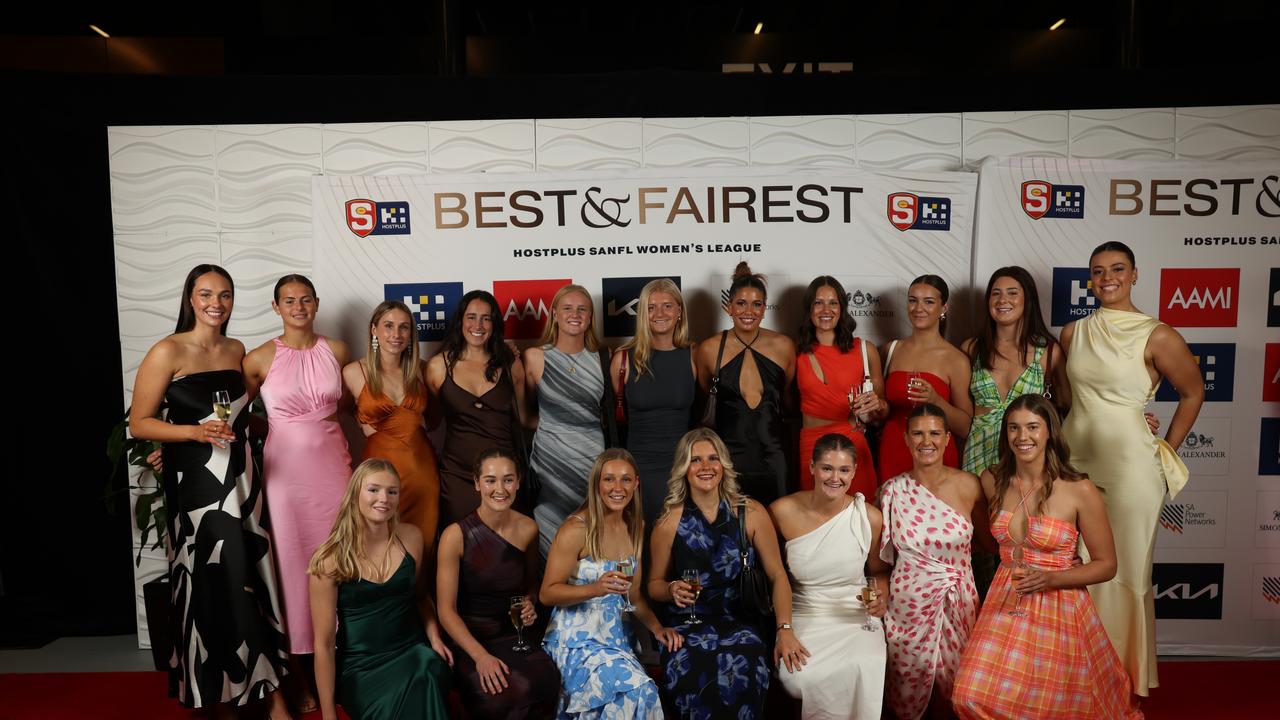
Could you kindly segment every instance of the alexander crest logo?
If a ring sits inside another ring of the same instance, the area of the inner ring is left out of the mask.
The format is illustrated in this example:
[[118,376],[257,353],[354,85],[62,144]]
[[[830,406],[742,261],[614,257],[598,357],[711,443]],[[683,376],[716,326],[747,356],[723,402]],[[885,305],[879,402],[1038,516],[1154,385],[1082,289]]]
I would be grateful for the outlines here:
[[463,282],[438,282],[436,283],[408,283],[384,285],[384,299],[389,300],[399,300],[409,307],[418,332],[418,341],[439,341],[444,339],[448,322],[452,317],[463,294]]
[[1161,270],[1160,295],[1160,319],[1170,325],[1184,327],[1233,327],[1237,326],[1240,268],[1165,268]]
[[372,235],[410,235],[410,222],[409,203],[404,201],[389,201],[377,202],[367,199],[355,199],[345,202],[346,219],[349,229],[360,238]]
[[1183,447],[1189,450],[1206,450],[1213,449],[1214,437],[1192,431],[1188,434],[1183,443]]
[[889,195],[887,201],[887,213],[890,223],[900,231],[919,230],[950,231],[951,198],[919,196],[911,193],[900,192]]
[[1021,183],[1021,203],[1023,211],[1031,218],[1037,220],[1045,218],[1083,219],[1085,191],[1083,185],[1056,185],[1040,180],[1032,180]]
[[511,339],[538,339],[545,324],[550,318],[553,299],[559,289],[571,283],[571,278],[559,279],[503,281],[494,280],[493,293],[503,314],[504,336]]

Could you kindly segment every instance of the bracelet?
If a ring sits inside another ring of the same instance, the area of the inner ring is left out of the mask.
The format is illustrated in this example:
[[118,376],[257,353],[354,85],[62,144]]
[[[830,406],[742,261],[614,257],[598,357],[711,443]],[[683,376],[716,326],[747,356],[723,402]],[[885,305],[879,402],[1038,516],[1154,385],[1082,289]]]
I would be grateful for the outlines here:
[[674,600],[673,586],[680,580],[673,580],[668,583],[668,591],[671,596],[672,594],[672,599]]

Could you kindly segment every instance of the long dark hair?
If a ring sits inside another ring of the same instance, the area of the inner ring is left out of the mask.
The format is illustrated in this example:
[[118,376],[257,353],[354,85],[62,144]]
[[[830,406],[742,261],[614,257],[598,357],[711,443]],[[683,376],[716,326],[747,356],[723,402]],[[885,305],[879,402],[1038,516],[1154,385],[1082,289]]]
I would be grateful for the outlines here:
[[[989,301],[995,281],[1003,277],[1013,278],[1022,288],[1024,311],[1018,327],[1017,339],[1022,364],[1028,365],[1032,347],[1048,347],[1054,339],[1044,322],[1040,307],[1037,285],[1028,271],[1019,266],[1006,266],[995,270],[989,279],[984,297]],[[975,367],[980,365],[988,370],[994,370],[996,323],[988,308],[985,322],[981,324],[969,351],[971,364]]]
[[[192,268],[185,280],[180,303],[180,308],[175,328],[175,334],[191,330],[195,325],[195,312],[191,299],[195,284],[199,277],[211,272],[221,275],[230,284],[233,298],[234,298],[234,281],[228,272],[223,268],[214,264],[201,264]],[[223,336],[227,335],[229,316],[221,325],[220,331]]]
[[441,349],[446,364],[450,371],[460,354],[468,347],[463,334],[463,322],[467,307],[473,300],[483,300],[489,307],[489,313],[492,320],[491,334],[485,344],[485,350],[489,356],[485,371],[485,377],[488,382],[495,382],[500,371],[508,370],[514,360],[514,354],[504,341],[503,332],[504,327],[500,308],[493,294],[483,290],[474,290],[465,294],[460,300],[447,326]]
[[1008,429],[1010,415],[1017,410],[1032,411],[1045,423],[1050,435],[1045,450],[1045,473],[1048,479],[1042,496],[1037,506],[1036,514],[1043,514],[1045,504],[1051,493],[1056,480],[1077,481],[1088,477],[1070,463],[1070,450],[1062,430],[1057,411],[1048,399],[1037,393],[1028,393],[1020,396],[1012,401],[1005,411],[998,440],[999,448],[999,462],[991,468],[994,479],[994,497],[989,510],[993,519],[1000,510],[1004,496],[1016,472],[1016,459],[1009,448]]
[[[918,284],[923,284],[934,288],[939,291],[942,303],[945,305],[949,302],[949,287],[945,280],[941,277],[935,274],[924,274],[913,279],[908,286],[908,292],[911,287]],[[939,330],[941,335],[945,337],[947,321],[945,315],[940,320]]]
[[798,353],[811,353],[816,342],[816,328],[812,321],[812,306],[816,299],[816,292],[823,287],[831,287],[837,295],[840,308],[840,315],[835,328],[835,347],[842,353],[849,352],[853,344],[856,322],[848,313],[848,296],[840,282],[833,277],[825,275],[815,278],[806,289],[802,300],[803,316],[799,331]]

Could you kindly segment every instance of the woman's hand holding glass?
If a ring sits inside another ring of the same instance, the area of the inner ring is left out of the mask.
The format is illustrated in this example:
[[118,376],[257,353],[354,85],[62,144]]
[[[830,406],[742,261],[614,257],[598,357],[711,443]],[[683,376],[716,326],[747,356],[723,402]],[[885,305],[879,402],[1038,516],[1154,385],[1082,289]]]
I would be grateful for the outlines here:
[[595,588],[595,596],[600,597],[608,595],[625,595],[629,592],[631,585],[631,579],[626,575],[617,571],[610,570],[604,573],[592,584]]

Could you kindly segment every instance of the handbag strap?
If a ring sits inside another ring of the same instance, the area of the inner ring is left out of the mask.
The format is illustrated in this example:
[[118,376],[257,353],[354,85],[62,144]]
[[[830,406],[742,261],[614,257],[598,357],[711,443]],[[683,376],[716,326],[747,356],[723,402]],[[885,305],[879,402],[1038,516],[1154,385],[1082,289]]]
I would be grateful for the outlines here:
[[738,505],[739,541],[739,556],[744,570],[750,569],[747,547],[746,522],[746,499],[740,500]]
[[898,342],[895,338],[890,344],[886,355],[886,359],[884,367],[886,374],[891,364],[892,358]]
[[716,362],[708,393],[713,396],[717,394],[719,375],[722,365],[722,360],[728,332],[726,329],[721,334]]
[[871,379],[867,349],[865,340],[858,338],[857,341],[859,343],[863,372],[863,380],[864,384]]

